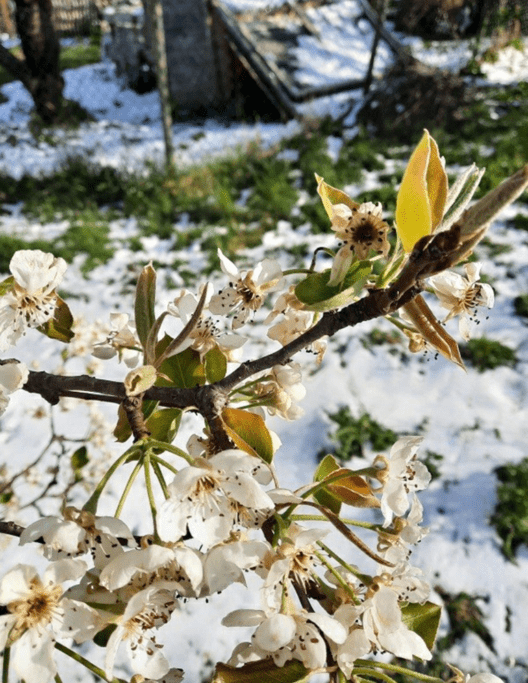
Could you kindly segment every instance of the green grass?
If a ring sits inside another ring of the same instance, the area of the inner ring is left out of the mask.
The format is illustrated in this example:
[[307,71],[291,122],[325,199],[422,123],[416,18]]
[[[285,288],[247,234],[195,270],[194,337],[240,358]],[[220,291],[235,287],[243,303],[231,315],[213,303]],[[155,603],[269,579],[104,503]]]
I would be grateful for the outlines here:
[[369,446],[374,451],[386,451],[394,444],[398,437],[396,433],[384,427],[370,417],[367,413],[362,413],[357,419],[352,415],[348,406],[342,406],[334,413],[327,414],[334,425],[329,437],[335,447],[329,451],[325,449],[318,454],[320,458],[330,452],[339,460],[346,461],[355,456],[365,457],[365,447]]
[[476,368],[479,372],[483,372],[487,370],[492,370],[500,366],[514,367],[517,362],[515,350],[499,342],[482,337],[483,338],[472,339],[468,342],[460,346],[461,356],[466,362]]
[[494,470],[498,480],[497,495],[498,501],[489,522],[496,530],[502,542],[501,549],[506,558],[514,562],[516,553],[520,545],[528,546],[528,457],[517,464],[507,464]]
[[528,318],[528,294],[523,294],[514,298],[513,302],[516,315],[521,317]]
[[23,249],[39,249],[64,258],[70,264],[76,255],[83,253],[86,257],[81,269],[84,274],[94,267],[106,263],[114,253],[114,249],[110,242],[108,235],[109,226],[103,215],[87,209],[77,214],[63,234],[51,241],[43,239],[28,241],[16,236],[0,234],[0,273],[7,273],[9,269],[9,262],[16,251]]
[[[99,44],[95,41],[88,44],[81,44],[68,46],[61,49],[60,58],[60,70],[77,68],[89,64],[101,62],[101,53]],[[9,71],[0,65],[0,86],[15,80]],[[22,58],[22,53],[21,48],[16,47],[9,50],[18,58]]]

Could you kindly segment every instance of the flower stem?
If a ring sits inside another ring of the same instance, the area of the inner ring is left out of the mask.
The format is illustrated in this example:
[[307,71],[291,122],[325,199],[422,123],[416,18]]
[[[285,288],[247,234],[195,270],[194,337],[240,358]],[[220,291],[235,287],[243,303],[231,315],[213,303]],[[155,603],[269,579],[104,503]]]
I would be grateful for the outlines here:
[[389,676],[381,672],[376,671],[372,669],[362,668],[357,668],[359,669],[354,668],[353,673],[354,676],[359,676],[363,675],[370,676],[381,679],[387,683],[394,683],[393,679]]
[[152,483],[151,470],[151,455],[150,450],[146,455],[143,462],[145,474],[145,483],[150,506],[154,529],[155,536],[157,536],[157,528],[156,521],[157,511]]
[[122,679],[111,677],[113,678],[108,678],[103,670],[92,663],[81,655],[62,644],[55,642],[55,649],[63,653],[84,666],[98,676],[109,683],[126,683]]
[[157,479],[162,489],[165,499],[168,499],[170,495],[164,476],[159,463],[153,454],[151,457],[151,464]]
[[360,600],[358,599],[350,585],[346,582],[336,569],[327,561],[321,553],[315,551],[316,557],[323,563],[336,579],[341,586],[348,594],[354,603],[355,604],[359,604]]
[[10,648],[6,647],[4,650],[3,655],[2,678],[2,683],[8,683],[9,670],[10,652]]
[[[369,530],[378,531],[380,525],[373,523],[356,520],[345,518],[340,518],[342,522],[348,525],[367,529]],[[293,521],[329,521],[328,518],[323,515],[319,515],[299,514],[294,514],[289,518]]]
[[426,683],[444,683],[441,678],[427,675],[397,665],[385,663],[377,661],[375,662],[361,659],[357,659],[354,665],[358,665],[361,667],[366,667],[370,669],[373,665],[377,668],[379,668],[409,676],[417,679]]
[[194,463],[194,459],[187,453],[181,449],[172,445],[168,443],[149,438],[147,443],[149,447],[154,448],[158,448],[163,451],[167,451],[185,459],[187,463],[192,465]]
[[179,470],[167,461],[159,456],[155,454],[152,454],[152,460],[156,462],[159,465],[164,467],[174,474],[178,474]]
[[99,499],[104,489],[111,477],[121,465],[125,464],[129,458],[137,453],[142,447],[135,444],[130,448],[115,461],[104,475],[95,489],[93,493],[83,507],[83,510],[96,514]]
[[117,519],[120,515],[123,507],[127,497],[138,474],[142,467],[143,463],[143,459],[141,457],[136,464],[132,472],[129,477],[119,501],[114,515]]
[[369,585],[371,582],[371,578],[367,575],[363,574],[355,567],[351,565],[344,561],[344,560],[321,541],[317,541],[317,544],[331,557],[341,564],[342,567],[361,580],[365,585]]

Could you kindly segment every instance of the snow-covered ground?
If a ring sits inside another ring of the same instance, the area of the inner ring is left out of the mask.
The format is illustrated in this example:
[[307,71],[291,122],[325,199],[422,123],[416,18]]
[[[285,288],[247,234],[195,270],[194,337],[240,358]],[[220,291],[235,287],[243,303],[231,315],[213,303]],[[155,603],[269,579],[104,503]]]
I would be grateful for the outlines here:
[[[427,362],[415,356],[406,361],[377,347],[365,348],[359,335],[377,325],[369,324],[356,333],[339,333],[319,369],[311,375],[310,359],[305,360],[307,395],[302,404],[306,414],[295,422],[272,421],[284,445],[276,459],[282,486],[293,487],[305,482],[306,470],[315,467],[315,454],[325,446],[329,422],[325,415],[346,403],[354,415],[364,411],[385,426],[398,432],[413,433],[422,424],[424,437],[423,449],[442,454],[441,477],[421,496],[430,533],[414,554],[414,563],[424,569],[431,582],[451,593],[478,595],[495,648],[495,653],[471,633],[444,658],[471,672],[492,670],[512,683],[528,681],[528,549],[520,549],[516,565],[506,561],[500,552],[497,535],[487,522],[496,502],[494,467],[528,457],[528,345],[525,324],[513,314],[512,297],[528,291],[528,248],[523,231],[514,230],[505,220],[527,210],[515,205],[492,227],[492,240],[513,247],[492,261],[484,259],[483,271],[493,279],[497,304],[485,321],[483,316],[474,334],[490,337],[516,349],[519,361],[514,369],[502,367],[482,374],[470,369],[467,374],[443,359]],[[67,156],[80,154],[99,163],[127,169],[164,158],[157,94],[136,95],[115,79],[112,66],[104,63],[65,72],[67,97],[78,100],[97,120],[73,133],[55,133],[55,143],[35,142],[27,127],[31,101],[19,83],[6,84],[1,90],[8,101],[0,106],[0,172],[19,177],[25,173],[51,173]],[[174,620],[164,637],[175,665],[188,669],[190,682],[208,657],[226,659],[238,634],[221,627],[215,617],[239,605],[247,606],[248,593],[238,586]],[[68,271],[63,290],[84,295],[70,302],[72,310],[90,320],[108,320],[109,310],[131,310],[132,294],[123,295],[122,286],[130,260],[169,262],[166,243],[154,236],[144,240],[140,255],[120,246],[111,260],[82,279],[77,260]],[[177,166],[188,165],[243,147],[253,140],[269,146],[297,131],[299,123],[253,125],[212,120],[174,125]],[[1,422],[2,457],[11,472],[35,460],[49,437],[49,420],[32,417],[43,403],[40,399],[17,392]],[[501,53],[498,63],[484,65],[489,82],[510,83],[528,78],[528,47],[524,53],[509,48]],[[57,344],[28,333],[11,354],[29,363],[38,351],[38,368],[52,371],[59,363]],[[246,256],[253,264],[268,252],[302,240],[315,244],[319,241],[292,231],[290,224],[284,221]],[[61,232],[61,225],[38,225],[16,212],[0,216],[0,231],[48,238]],[[86,408],[67,412],[55,411],[55,431],[74,438],[85,425]],[[445,45],[423,49],[415,39],[412,46],[418,56],[451,65],[457,63],[461,50],[449,54]],[[34,559],[33,552],[10,541],[3,548],[5,566]],[[111,236],[117,240],[138,230],[133,219],[111,223]],[[181,258],[196,272],[204,265],[202,255],[193,249],[170,256]],[[137,532],[142,530],[142,507],[138,504],[125,509],[125,517]],[[313,103],[313,110],[339,111],[340,103],[328,98],[322,103]],[[31,500],[36,482],[27,482],[16,491],[24,500]],[[24,510],[16,518],[21,524],[33,520],[34,510]],[[101,371],[122,378],[122,367],[110,364]],[[160,305],[177,293],[160,287]],[[69,372],[81,372],[84,368],[76,359],[66,366]],[[205,622],[211,649],[202,646]],[[183,428],[182,445],[192,430],[191,424]],[[73,671],[64,680],[82,680]],[[115,501],[108,500],[104,512],[110,512]],[[111,453],[119,454],[119,444],[110,445]],[[107,410],[101,413],[110,421],[113,411]],[[116,479],[115,496],[124,479]],[[254,325],[255,336],[263,328]],[[54,508],[42,506],[46,514]]]

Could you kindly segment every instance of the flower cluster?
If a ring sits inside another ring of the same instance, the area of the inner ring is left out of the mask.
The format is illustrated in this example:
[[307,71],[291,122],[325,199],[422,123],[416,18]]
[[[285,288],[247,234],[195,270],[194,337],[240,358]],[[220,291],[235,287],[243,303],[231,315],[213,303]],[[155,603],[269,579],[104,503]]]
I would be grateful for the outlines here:
[[[229,680],[259,680],[257,671],[270,681],[283,666],[289,680],[306,680],[313,672],[325,672],[342,681],[376,674],[376,655],[384,652],[403,659],[429,661],[441,608],[429,600],[430,587],[419,569],[410,564],[412,549],[427,534],[417,493],[427,487],[432,477],[418,457],[422,437],[404,436],[367,466],[353,471],[328,454],[320,463],[311,482],[295,490],[280,488],[274,463],[280,440],[266,425],[267,414],[294,421],[303,413],[298,403],[306,396],[301,365],[292,357],[303,348],[316,354],[320,363],[326,348],[325,337],[374,315],[367,307],[380,296],[379,314],[404,331],[416,348],[427,344],[462,366],[458,347],[418,292],[437,295],[447,320],[459,316],[459,334],[467,340],[476,306],[493,306],[493,289],[479,282],[480,265],[465,263],[465,277],[449,269],[464,260],[489,223],[492,201],[463,213],[482,174],[472,167],[450,191],[436,144],[426,131],[412,157],[397,198],[396,239],[390,242],[381,204],[359,203],[318,177],[318,191],[338,242],[323,270],[316,271],[317,249],[309,267],[284,272],[277,261],[270,258],[243,272],[219,250],[220,265],[229,282],[215,294],[207,282],[195,294],[184,289],[156,315],[155,269],[148,265],[140,275],[134,304],[135,318],[115,312],[91,351],[99,360],[116,357],[132,369],[121,383],[93,383],[105,400],[122,403],[114,435],[122,443],[132,436],[133,443],[106,471],[81,510],[65,503],[60,516],[45,516],[21,531],[20,544],[39,544],[49,564],[41,576],[31,565],[18,564],[0,579],[0,645],[5,651],[5,673],[9,663],[24,683],[46,683],[56,677],[55,649],[74,657],[70,644],[96,639],[105,646],[103,668],[91,670],[112,681],[118,648],[126,649],[134,681],[181,682],[184,672],[171,666],[157,632],[177,616],[181,603],[205,600],[237,583],[258,588],[261,609],[237,609],[223,618],[224,626],[252,628],[249,640],[237,644],[229,661]],[[71,312],[56,292],[67,264],[47,253],[27,250],[16,253],[10,264],[11,275],[0,286],[0,351],[13,346],[29,327],[67,344],[75,334]],[[136,535],[119,516],[139,472],[143,471],[152,520],[148,534]],[[260,316],[267,327],[267,337],[282,347],[255,360],[242,362],[243,326]],[[97,507],[110,479],[121,466],[135,463],[114,517],[97,515]],[[6,408],[9,395],[26,384],[31,376],[25,364],[10,360],[0,363],[0,414]],[[184,411],[199,413],[204,420],[202,435],[192,434],[184,448],[175,443]],[[456,683],[496,683],[490,673],[468,677],[454,669]],[[373,521],[355,520],[341,513],[344,506],[372,512]],[[95,396],[79,377],[80,392],[69,389],[62,395],[91,399]],[[61,394],[60,383],[44,392],[55,402]],[[393,665],[385,664],[383,678],[387,679]]]

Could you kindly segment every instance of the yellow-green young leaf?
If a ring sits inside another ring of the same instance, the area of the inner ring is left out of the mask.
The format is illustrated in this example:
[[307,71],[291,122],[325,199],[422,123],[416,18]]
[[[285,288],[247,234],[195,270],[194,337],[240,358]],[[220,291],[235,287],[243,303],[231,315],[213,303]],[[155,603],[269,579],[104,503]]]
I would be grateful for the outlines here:
[[[205,384],[206,379],[204,366],[200,361],[199,353],[191,348],[188,348],[183,351],[165,360],[161,365],[160,372],[168,377],[170,382],[163,378],[158,378],[157,386],[174,386],[180,388],[190,388]],[[156,353],[158,357],[162,352],[157,350]],[[162,342],[165,344],[166,336]]]
[[273,459],[273,446],[271,436],[261,416],[244,410],[232,408],[225,408],[222,414],[223,425],[226,432],[238,448],[252,455],[258,456],[267,463],[271,463]]
[[433,648],[436,637],[441,615],[441,606],[430,602],[424,604],[410,603],[402,608],[402,621],[408,628],[418,634],[424,641],[429,649]]
[[372,270],[372,265],[367,261],[358,261],[351,266],[342,282],[336,286],[328,286],[331,273],[330,269],[323,272],[310,274],[295,287],[295,295],[305,306],[309,310],[323,312],[347,305],[360,293]]
[[419,239],[431,233],[432,225],[431,210],[427,184],[427,173],[431,149],[429,132],[425,131],[418,145],[412,154],[404,174],[397,198],[395,215],[397,232],[405,251],[410,252]]
[[14,282],[14,276],[10,276],[4,280],[0,282],[0,296],[3,296],[13,288]]
[[214,677],[211,683],[299,683],[306,680],[310,673],[298,660],[292,660],[288,662],[282,667],[277,667],[270,658],[256,662],[250,663],[238,668],[235,668],[222,663],[217,664]]
[[74,321],[70,310],[68,306],[61,298],[57,296],[54,313],[53,317],[49,319],[46,323],[37,329],[50,338],[66,343],[70,342],[74,335],[71,329]]
[[351,209],[358,208],[360,204],[351,199],[347,194],[342,191],[327,184],[322,177],[315,173],[315,177],[318,184],[317,191],[321,199],[326,212],[331,221],[333,216],[332,206],[338,204],[344,204]]
[[205,373],[207,381],[211,384],[221,380],[225,377],[227,369],[227,361],[225,356],[218,347],[215,347],[205,354]]
[[182,410],[174,408],[167,408],[165,409],[160,409],[151,414],[146,421],[146,426],[150,433],[153,439],[167,443],[172,443],[178,431],[180,423]]
[[431,229],[433,232],[442,220],[445,210],[448,191],[448,180],[446,172],[440,156],[438,146],[434,138],[429,137],[430,147],[430,155],[426,178],[431,215]]
[[138,335],[143,347],[145,346],[149,332],[155,321],[155,310],[154,310],[156,290],[156,272],[151,263],[144,267],[138,279],[136,290],[135,307],[135,322]]

